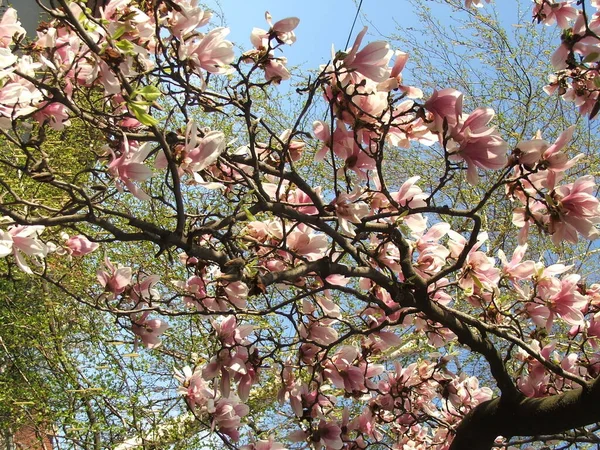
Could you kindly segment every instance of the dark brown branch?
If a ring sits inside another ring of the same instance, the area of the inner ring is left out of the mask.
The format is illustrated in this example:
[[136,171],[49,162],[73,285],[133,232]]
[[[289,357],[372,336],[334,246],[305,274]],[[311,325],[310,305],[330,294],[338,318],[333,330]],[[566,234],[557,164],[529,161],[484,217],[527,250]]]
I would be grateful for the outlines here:
[[543,398],[529,398],[523,399],[516,403],[512,402],[506,402],[504,398],[499,397],[479,405],[461,422],[457,429],[455,438],[451,445],[449,450],[489,450],[498,436],[502,436],[508,439],[514,436],[529,436],[558,433],[591,424],[600,421],[600,377],[584,388],[576,389],[565,393]]

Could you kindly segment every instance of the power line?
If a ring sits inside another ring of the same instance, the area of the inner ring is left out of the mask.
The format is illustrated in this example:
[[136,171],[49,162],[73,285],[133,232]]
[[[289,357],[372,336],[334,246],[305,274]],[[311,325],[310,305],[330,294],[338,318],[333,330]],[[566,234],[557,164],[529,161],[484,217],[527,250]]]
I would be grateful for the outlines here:
[[351,28],[346,45],[344,49],[345,50],[348,48],[349,44],[355,25],[360,12],[362,6],[363,0],[360,0]]

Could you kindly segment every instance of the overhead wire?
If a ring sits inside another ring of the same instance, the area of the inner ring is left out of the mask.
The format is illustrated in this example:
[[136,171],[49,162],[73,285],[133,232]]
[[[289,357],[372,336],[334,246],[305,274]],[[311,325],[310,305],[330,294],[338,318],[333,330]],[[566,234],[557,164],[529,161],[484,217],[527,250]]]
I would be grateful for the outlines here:
[[354,19],[349,33],[345,48],[346,49],[348,48],[349,44],[355,25],[361,9],[362,7],[363,0],[360,0]]

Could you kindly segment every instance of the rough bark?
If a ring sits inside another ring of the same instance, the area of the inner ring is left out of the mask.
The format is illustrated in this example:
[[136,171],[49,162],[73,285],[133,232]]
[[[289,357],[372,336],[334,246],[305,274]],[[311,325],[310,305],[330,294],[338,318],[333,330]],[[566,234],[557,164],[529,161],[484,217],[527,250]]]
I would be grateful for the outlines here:
[[499,397],[479,405],[464,419],[458,427],[455,439],[450,446],[450,450],[489,450],[498,436],[508,438],[516,436],[533,436],[545,434],[555,434],[598,422],[600,422],[600,378],[596,378],[586,389],[575,389],[565,393],[543,398],[524,398],[517,402],[508,402]]

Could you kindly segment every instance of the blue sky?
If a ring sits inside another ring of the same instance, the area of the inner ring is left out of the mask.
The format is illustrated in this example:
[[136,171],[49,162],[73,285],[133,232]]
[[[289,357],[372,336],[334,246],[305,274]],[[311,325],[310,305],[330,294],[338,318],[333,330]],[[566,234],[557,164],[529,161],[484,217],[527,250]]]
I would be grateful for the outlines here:
[[[292,1],[254,0],[246,2],[239,0],[209,0],[208,4],[222,18],[216,17],[215,24],[224,19],[224,25],[232,29],[229,39],[246,49],[250,49],[249,36],[253,27],[268,28],[264,18],[265,11],[270,11],[274,21],[291,16],[299,17],[301,21],[296,31],[297,41],[292,47],[285,48],[285,55],[288,59],[289,65],[304,65],[308,68],[316,68],[320,64],[327,62],[331,54],[332,43],[336,50],[344,49],[357,10],[358,2],[353,0],[312,0]],[[391,34],[405,27],[418,27],[413,5],[407,0],[392,1],[374,0],[363,0],[361,12],[352,34],[351,45],[356,35],[364,25],[369,25],[369,37],[364,41],[382,40],[383,36]],[[516,23],[516,4],[529,11],[532,3],[528,0],[496,0],[495,3],[506,27]],[[452,9],[447,5],[427,4],[439,18],[452,13]],[[424,36],[425,41],[435,46],[435,38]]]
[[[274,21],[291,16],[300,17],[300,24],[296,30],[297,41],[292,47],[284,50],[291,65],[307,63],[311,68],[327,62],[331,54],[331,47],[333,43],[336,50],[344,49],[358,6],[351,0],[309,0],[285,2],[269,0],[257,0],[244,4],[237,0],[221,0],[220,4],[227,24],[231,30],[231,40],[243,46],[249,46],[249,35],[252,27],[268,28],[264,18],[264,12],[268,10],[271,14]],[[389,14],[384,14],[384,9],[374,3],[381,3],[374,0],[363,0],[361,11],[373,16],[381,28],[390,31],[395,29],[394,17]],[[353,37],[362,29],[363,23],[359,16],[354,30]],[[217,6],[215,10],[220,11]]]

